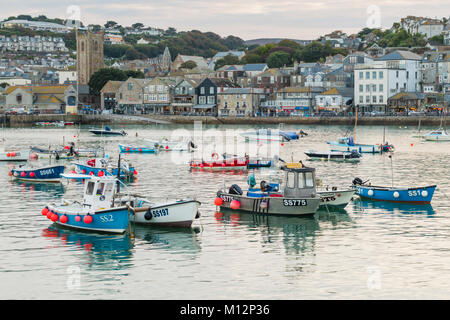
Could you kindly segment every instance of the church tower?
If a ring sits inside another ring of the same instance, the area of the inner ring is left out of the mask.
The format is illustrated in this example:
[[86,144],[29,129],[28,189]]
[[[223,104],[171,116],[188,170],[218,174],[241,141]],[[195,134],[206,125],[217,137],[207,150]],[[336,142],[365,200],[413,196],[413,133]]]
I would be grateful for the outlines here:
[[77,61],[77,69],[78,85],[87,85],[93,73],[104,67],[104,63],[103,44],[104,37],[103,33],[97,33],[87,32],[83,33],[77,30],[76,35]]
[[170,52],[167,46],[166,45],[164,52],[162,56],[161,67],[163,71],[168,72],[170,71],[170,67],[172,62]]

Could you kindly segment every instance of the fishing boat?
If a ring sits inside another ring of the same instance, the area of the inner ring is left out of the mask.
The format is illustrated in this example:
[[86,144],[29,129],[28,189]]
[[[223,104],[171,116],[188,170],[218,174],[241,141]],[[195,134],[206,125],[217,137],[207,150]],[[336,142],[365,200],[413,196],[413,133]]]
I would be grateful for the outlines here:
[[117,131],[110,130],[112,129],[108,126],[105,126],[105,129],[92,129],[88,131],[96,135],[107,136],[124,136],[128,134],[123,130]]
[[202,159],[200,160],[191,160],[189,163],[190,169],[197,170],[210,170],[215,171],[232,170],[241,171],[246,170],[249,162],[249,157],[236,157],[224,159],[219,159],[218,153],[212,153],[212,160],[207,161]]
[[353,138],[354,137],[342,137],[335,141],[329,141],[326,143],[330,145],[331,152],[332,151],[342,151],[351,152],[355,151],[359,153],[378,153],[382,152],[382,146],[378,144],[371,145],[367,144],[355,144]]
[[373,186],[367,181],[364,182],[358,177],[353,180],[353,184],[356,189],[356,193],[360,198],[365,199],[401,203],[424,204],[428,204],[431,202],[436,186],[437,185],[433,185],[422,187],[415,187],[403,188],[399,187]]
[[255,188],[256,182],[252,179],[248,179],[249,187],[245,194],[237,184],[233,184],[228,190],[224,187],[217,192],[217,196],[214,202],[216,206],[253,213],[296,216],[307,215],[313,215],[317,210],[321,203],[321,197],[317,194],[315,180],[315,168],[306,167],[301,163],[285,163],[281,168],[285,173],[285,182],[284,187],[280,187],[279,181],[270,181],[268,184],[265,180],[260,182],[260,188]]
[[[248,157],[248,161],[247,166],[248,169],[259,168],[268,168],[274,166],[277,162],[277,157],[271,158],[264,157],[260,156],[255,156],[257,157]],[[224,159],[231,159],[236,158],[239,156],[224,153],[223,155],[222,155]],[[247,158],[247,154],[245,157]]]
[[106,176],[108,175],[117,176],[120,167],[120,179],[130,180],[134,178],[137,173],[133,166],[128,161],[120,159],[120,153],[119,155],[119,160],[117,166],[113,165],[108,158],[94,158],[83,161],[82,160],[73,162],[71,163],[75,166],[74,171],[78,174],[98,176]]
[[128,227],[132,213],[126,204],[115,205],[115,186],[118,180],[114,177],[92,177],[85,185],[82,202],[62,200],[60,204],[52,203],[48,204],[40,213],[58,225],[70,228],[100,232],[113,233],[124,233]]
[[37,167],[27,166],[22,166],[22,165],[18,167],[13,169],[8,174],[16,179],[24,181],[41,182],[60,182],[61,176],[64,171],[65,166],[61,165],[53,165]]
[[9,151],[4,149],[0,149],[0,161],[28,161],[30,158],[30,149],[13,150]]
[[427,141],[450,141],[450,135],[448,135],[447,131],[441,128],[442,129],[435,130],[423,135],[422,136],[423,139]]
[[154,153],[158,152],[159,148],[155,147],[144,146],[140,145],[127,145],[119,144],[119,146],[120,152],[131,153]]
[[361,155],[358,151],[354,150],[350,151],[320,151],[308,150],[304,152],[309,158],[309,160],[323,160],[343,162],[359,162],[361,157]]

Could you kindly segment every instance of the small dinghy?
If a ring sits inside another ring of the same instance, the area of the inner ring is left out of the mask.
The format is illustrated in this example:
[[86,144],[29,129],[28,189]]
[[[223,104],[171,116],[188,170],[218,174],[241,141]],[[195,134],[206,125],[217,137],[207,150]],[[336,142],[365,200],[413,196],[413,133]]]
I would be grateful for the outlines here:
[[216,206],[252,213],[295,216],[312,215],[317,211],[321,203],[321,197],[317,194],[315,182],[315,168],[304,167],[302,163],[287,163],[280,168],[285,172],[285,182],[284,187],[280,187],[279,181],[260,181],[260,188],[256,188],[256,181],[250,176],[248,180],[249,188],[245,194],[238,185],[234,184],[227,191],[225,187],[217,192],[217,196],[214,202]]
[[119,155],[118,165],[111,164],[110,160],[106,158],[94,158],[84,161],[78,161],[71,163],[76,166],[74,170],[76,174],[90,175],[97,176],[106,176],[108,175],[117,176],[120,167],[120,179],[130,180],[134,178],[137,173],[133,166],[129,162],[125,160],[121,160]]
[[355,188],[341,188],[333,187],[329,188],[327,187],[325,188],[318,188],[317,191],[318,194],[321,198],[321,202],[320,207],[339,208],[345,208],[352,199],[353,195],[355,194],[356,190]]
[[350,151],[351,152],[345,151],[319,151],[309,150],[304,152],[309,158],[309,160],[324,160],[344,162],[359,162],[361,157],[361,155],[358,151],[354,150]]
[[[326,143],[330,145],[330,151],[345,151],[350,152],[355,151],[359,153],[379,153],[383,151],[389,151],[387,150],[383,150],[383,147],[379,144],[370,145],[368,144],[355,144],[352,137],[344,137],[337,140],[339,141],[329,141]],[[389,146],[386,147],[389,148]]]
[[61,175],[64,171],[65,166],[59,165],[51,165],[47,166],[39,167],[24,166],[20,166],[11,170],[8,174],[16,179],[24,181],[41,182],[60,182]]
[[154,153],[158,152],[159,149],[157,147],[153,147],[137,145],[127,145],[119,144],[119,146],[120,152],[125,153]]
[[106,126],[105,129],[92,129],[88,131],[96,135],[107,136],[124,136],[128,134],[123,130],[117,131],[115,131],[111,130],[110,127]]
[[356,193],[361,199],[365,199],[401,203],[428,204],[431,202],[436,186],[436,185],[421,187],[402,188],[396,187],[374,186],[367,183],[368,181],[363,182],[360,178],[356,177],[352,182],[356,189]]

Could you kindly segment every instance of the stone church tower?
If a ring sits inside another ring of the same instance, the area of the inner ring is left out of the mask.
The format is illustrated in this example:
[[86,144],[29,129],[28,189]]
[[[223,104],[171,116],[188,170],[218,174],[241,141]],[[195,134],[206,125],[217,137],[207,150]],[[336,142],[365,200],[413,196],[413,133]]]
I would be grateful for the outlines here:
[[78,85],[87,85],[89,81],[92,74],[102,68],[104,68],[104,60],[103,45],[104,37],[103,33],[97,33],[87,32],[83,33],[77,30],[76,37],[77,59],[77,69]]
[[164,52],[162,56],[161,67],[163,71],[168,72],[170,71],[170,67],[172,63],[170,52],[167,46],[166,45]]

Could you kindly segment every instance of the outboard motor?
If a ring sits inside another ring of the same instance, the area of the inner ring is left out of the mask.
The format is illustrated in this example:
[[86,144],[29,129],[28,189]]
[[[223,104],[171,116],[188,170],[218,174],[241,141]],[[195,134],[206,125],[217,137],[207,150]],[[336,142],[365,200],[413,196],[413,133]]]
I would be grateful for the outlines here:
[[242,190],[237,184],[233,184],[230,188],[229,190],[229,194],[243,195],[241,194],[243,194]]
[[358,178],[360,177],[355,177],[352,182],[353,185],[362,185],[363,183],[362,179]]

